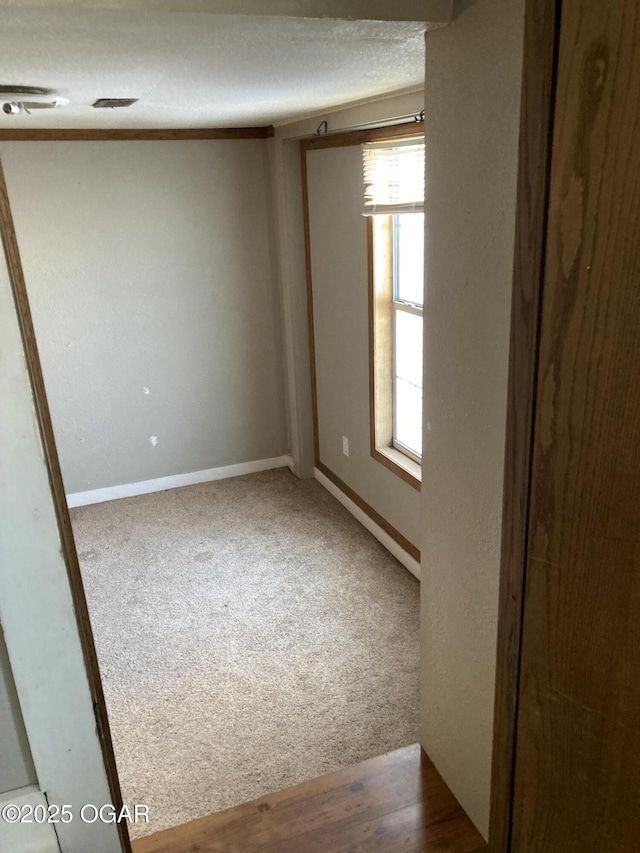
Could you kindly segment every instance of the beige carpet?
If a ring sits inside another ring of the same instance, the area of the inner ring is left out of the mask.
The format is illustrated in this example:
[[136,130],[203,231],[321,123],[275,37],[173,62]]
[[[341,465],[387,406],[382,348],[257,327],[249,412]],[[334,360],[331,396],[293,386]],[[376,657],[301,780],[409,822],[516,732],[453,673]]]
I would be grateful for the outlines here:
[[284,469],[76,509],[72,518],[96,641],[124,799],[150,806],[151,824],[132,828],[133,838],[185,822],[416,741],[418,737],[418,647],[419,589],[417,581],[315,481],[300,481]]

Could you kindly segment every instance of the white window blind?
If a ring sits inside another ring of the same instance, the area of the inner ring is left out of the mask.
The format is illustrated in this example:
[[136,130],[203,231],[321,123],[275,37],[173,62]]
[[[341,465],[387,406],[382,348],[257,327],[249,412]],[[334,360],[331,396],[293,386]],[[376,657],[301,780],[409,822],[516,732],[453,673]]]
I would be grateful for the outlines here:
[[424,185],[425,155],[424,142],[418,138],[413,139],[370,143],[363,144],[364,200],[363,215],[411,213],[424,211]]

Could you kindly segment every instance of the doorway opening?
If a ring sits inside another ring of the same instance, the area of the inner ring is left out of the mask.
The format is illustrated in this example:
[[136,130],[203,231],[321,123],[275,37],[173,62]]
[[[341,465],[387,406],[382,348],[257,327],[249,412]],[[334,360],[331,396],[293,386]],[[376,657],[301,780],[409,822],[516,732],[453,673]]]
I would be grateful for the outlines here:
[[[51,81],[70,95],[69,106],[30,125],[30,114],[6,115],[0,146],[88,607],[94,634],[124,800],[149,804],[153,822],[129,828],[134,837],[176,825],[418,740],[418,584],[406,567],[416,566],[419,492],[400,479],[392,507],[377,503],[389,472],[382,468],[368,491],[350,485],[350,469],[341,470],[341,485],[314,476],[311,387],[305,362],[306,312],[298,312],[305,283],[300,140],[314,134],[320,119],[339,130],[358,124],[361,107],[344,107],[372,92],[367,123],[408,120],[420,113],[424,70],[422,25],[298,23],[281,21],[278,39],[300,46],[287,54],[281,86],[284,116],[269,104],[271,118],[239,99],[240,113],[191,116],[170,102],[166,114],[195,122],[194,128],[131,126],[133,113],[109,113],[107,124],[83,127],[90,101],[71,78]],[[179,61],[206,62],[203,18],[196,16],[156,16],[100,13],[99,37],[138,39],[142,76],[150,56],[142,47],[161,44],[164,75]],[[339,427],[341,455],[349,466],[369,458],[369,366],[365,360],[358,409],[365,421],[316,429],[316,443]],[[57,21],[60,53],[94,59],[89,13],[64,13]],[[334,65],[332,101],[319,106],[313,70],[328,42],[345,51]],[[4,10],[32,39],[53,37],[48,13]],[[366,238],[358,246],[364,312],[357,315],[368,354],[366,223],[359,210],[351,219]],[[354,40],[372,51],[361,60],[376,70],[352,91]],[[363,512],[382,540],[405,566],[358,523]],[[245,39],[251,20],[227,24]],[[302,264],[284,286],[283,264]],[[195,103],[211,103],[200,82]],[[306,84],[293,72],[306,63]],[[322,329],[317,327],[313,344],[322,346]],[[46,70],[55,78],[62,59]],[[301,88],[292,101],[291,81]]]

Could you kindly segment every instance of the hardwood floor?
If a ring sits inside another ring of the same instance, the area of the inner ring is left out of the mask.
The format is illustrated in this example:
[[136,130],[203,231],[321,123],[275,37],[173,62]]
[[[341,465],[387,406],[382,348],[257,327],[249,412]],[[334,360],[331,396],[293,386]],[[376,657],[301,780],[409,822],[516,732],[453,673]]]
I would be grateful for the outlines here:
[[138,840],[133,843],[133,853],[365,853],[370,850],[379,853],[479,853],[487,847],[429,760],[416,744],[212,815]]

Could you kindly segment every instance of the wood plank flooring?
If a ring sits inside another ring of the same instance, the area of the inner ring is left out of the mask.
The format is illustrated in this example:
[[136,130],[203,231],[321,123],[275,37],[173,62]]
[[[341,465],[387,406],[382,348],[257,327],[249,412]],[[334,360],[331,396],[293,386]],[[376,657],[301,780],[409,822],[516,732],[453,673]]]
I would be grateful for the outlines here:
[[136,840],[133,844],[134,853],[364,853],[371,850],[380,853],[479,853],[487,849],[485,843],[420,747],[415,744],[204,818]]

